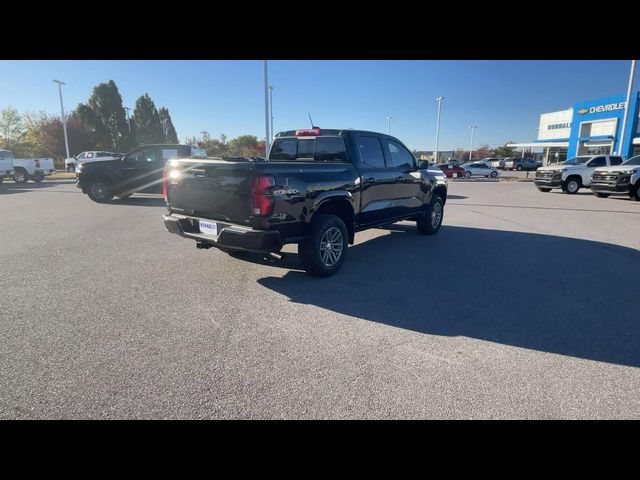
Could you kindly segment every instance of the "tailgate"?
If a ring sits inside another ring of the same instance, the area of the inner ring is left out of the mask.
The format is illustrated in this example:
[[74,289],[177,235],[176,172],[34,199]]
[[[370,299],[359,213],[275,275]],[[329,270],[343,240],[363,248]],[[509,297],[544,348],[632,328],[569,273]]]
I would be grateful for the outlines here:
[[[169,209],[176,212],[195,216],[227,221],[238,224],[247,224],[251,215],[251,181],[253,166],[253,162],[247,161],[238,161],[186,159],[168,162],[168,176],[167,185]],[[172,178],[171,171],[177,171]]]

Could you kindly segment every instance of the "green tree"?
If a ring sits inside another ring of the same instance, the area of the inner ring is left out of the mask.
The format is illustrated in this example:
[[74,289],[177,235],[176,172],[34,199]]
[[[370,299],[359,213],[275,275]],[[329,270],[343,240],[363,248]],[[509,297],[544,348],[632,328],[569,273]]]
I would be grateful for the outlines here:
[[160,118],[160,122],[163,128],[164,139],[164,143],[175,144],[179,143],[177,133],[173,124],[171,117],[167,108],[161,107],[158,112]]
[[497,147],[495,150],[495,156],[500,158],[517,156],[516,155],[516,148],[514,147],[508,147],[507,144],[512,142],[510,141],[501,146]]
[[21,116],[15,108],[9,105],[0,112],[0,130],[5,148],[9,149],[14,148],[21,138],[24,133],[24,124]]
[[[260,146],[256,136],[250,135],[242,135],[230,141],[228,145],[228,154],[232,156],[256,156],[259,152]],[[264,151],[264,145],[263,148]]]
[[146,144],[163,143],[165,138],[158,111],[154,103],[146,92],[144,95],[138,98],[135,104],[134,112],[131,119],[132,127],[135,123],[135,130],[136,140],[139,145]]
[[132,145],[132,140],[126,118],[126,113],[122,102],[122,98],[114,81],[110,80],[106,83],[101,83],[94,88],[93,92],[86,105],[81,103],[76,110],[77,115],[85,127],[94,133],[98,143],[96,147],[100,149],[120,151],[129,149]]

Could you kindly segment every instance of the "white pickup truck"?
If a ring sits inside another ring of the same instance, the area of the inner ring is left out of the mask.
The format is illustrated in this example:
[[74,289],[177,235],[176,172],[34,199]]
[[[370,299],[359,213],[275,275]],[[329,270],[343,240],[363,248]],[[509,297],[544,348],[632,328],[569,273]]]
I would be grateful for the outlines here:
[[29,180],[32,180],[37,183],[41,182],[45,177],[54,173],[55,171],[53,158],[26,158],[16,159],[11,151],[7,150],[3,150],[5,156],[12,160],[14,172],[13,178],[16,183],[25,183]]
[[81,153],[74,157],[67,158],[65,161],[65,168],[67,172],[74,173],[79,164],[94,161],[116,160],[124,156],[124,154],[120,153],[100,151],[87,151]]
[[640,154],[627,160],[623,164],[616,166],[604,167],[596,169],[593,175],[590,188],[595,195],[602,198],[606,198],[610,195],[626,195],[640,202]]
[[0,184],[2,184],[5,176],[13,176],[14,172],[13,161],[13,155],[10,151],[6,150],[0,150]]
[[592,176],[596,168],[609,166],[613,166],[622,164],[623,160],[621,156],[607,155],[577,156],[555,165],[538,168],[535,175],[534,182],[539,191],[544,192],[548,192],[554,188],[561,188],[563,192],[570,194],[575,194],[583,187],[590,187]]

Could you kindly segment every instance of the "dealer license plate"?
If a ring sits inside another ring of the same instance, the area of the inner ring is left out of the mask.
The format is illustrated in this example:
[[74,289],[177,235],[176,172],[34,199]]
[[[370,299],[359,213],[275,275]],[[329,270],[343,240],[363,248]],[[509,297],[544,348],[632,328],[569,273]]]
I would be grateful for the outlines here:
[[216,236],[218,235],[217,224],[218,223],[213,222],[200,220],[199,225],[200,231],[204,234]]

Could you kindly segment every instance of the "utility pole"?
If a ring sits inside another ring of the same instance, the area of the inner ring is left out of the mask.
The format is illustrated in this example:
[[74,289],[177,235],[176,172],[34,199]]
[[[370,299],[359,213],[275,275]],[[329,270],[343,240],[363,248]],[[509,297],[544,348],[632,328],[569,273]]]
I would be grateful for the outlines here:
[[131,131],[130,120],[129,111],[132,110],[128,107],[124,107],[124,108],[126,112],[128,127],[130,133]]
[[274,135],[273,122],[274,117],[273,116],[273,101],[272,96],[274,87],[273,86],[269,86],[270,100],[270,108],[269,106],[270,114],[270,122],[271,120],[270,127],[270,131],[271,139],[273,140]]
[[266,132],[265,139],[265,158],[268,158],[270,147],[270,142],[271,138],[270,131],[270,125],[269,118],[270,114],[269,109],[269,94],[268,71],[268,65],[267,60],[264,60],[264,84],[265,106],[265,128]]
[[469,161],[471,161],[473,148],[473,142],[474,130],[477,129],[477,126],[471,126],[469,127],[471,130],[471,135],[470,148]]
[[[629,104],[631,99],[631,95],[634,77],[636,60],[631,60],[631,68],[628,82],[628,86],[623,118],[622,129],[619,142],[618,155],[622,155],[623,144],[625,135],[626,126],[628,121],[629,109]],[[633,137],[633,134],[630,135]]]
[[66,123],[66,118],[63,105],[63,100],[61,86],[67,83],[62,81],[53,79],[53,82],[58,84],[61,110],[61,119],[63,124],[64,138],[65,140],[66,158],[70,158],[69,148],[68,141]]
[[390,131],[391,121],[393,117],[391,116],[387,116],[388,124],[388,135],[390,135]]
[[436,135],[436,139],[434,155],[434,162],[437,163],[438,161],[438,157],[439,135],[440,120],[441,108],[441,101],[445,98],[442,96],[437,96],[436,99],[438,103],[437,120]]

